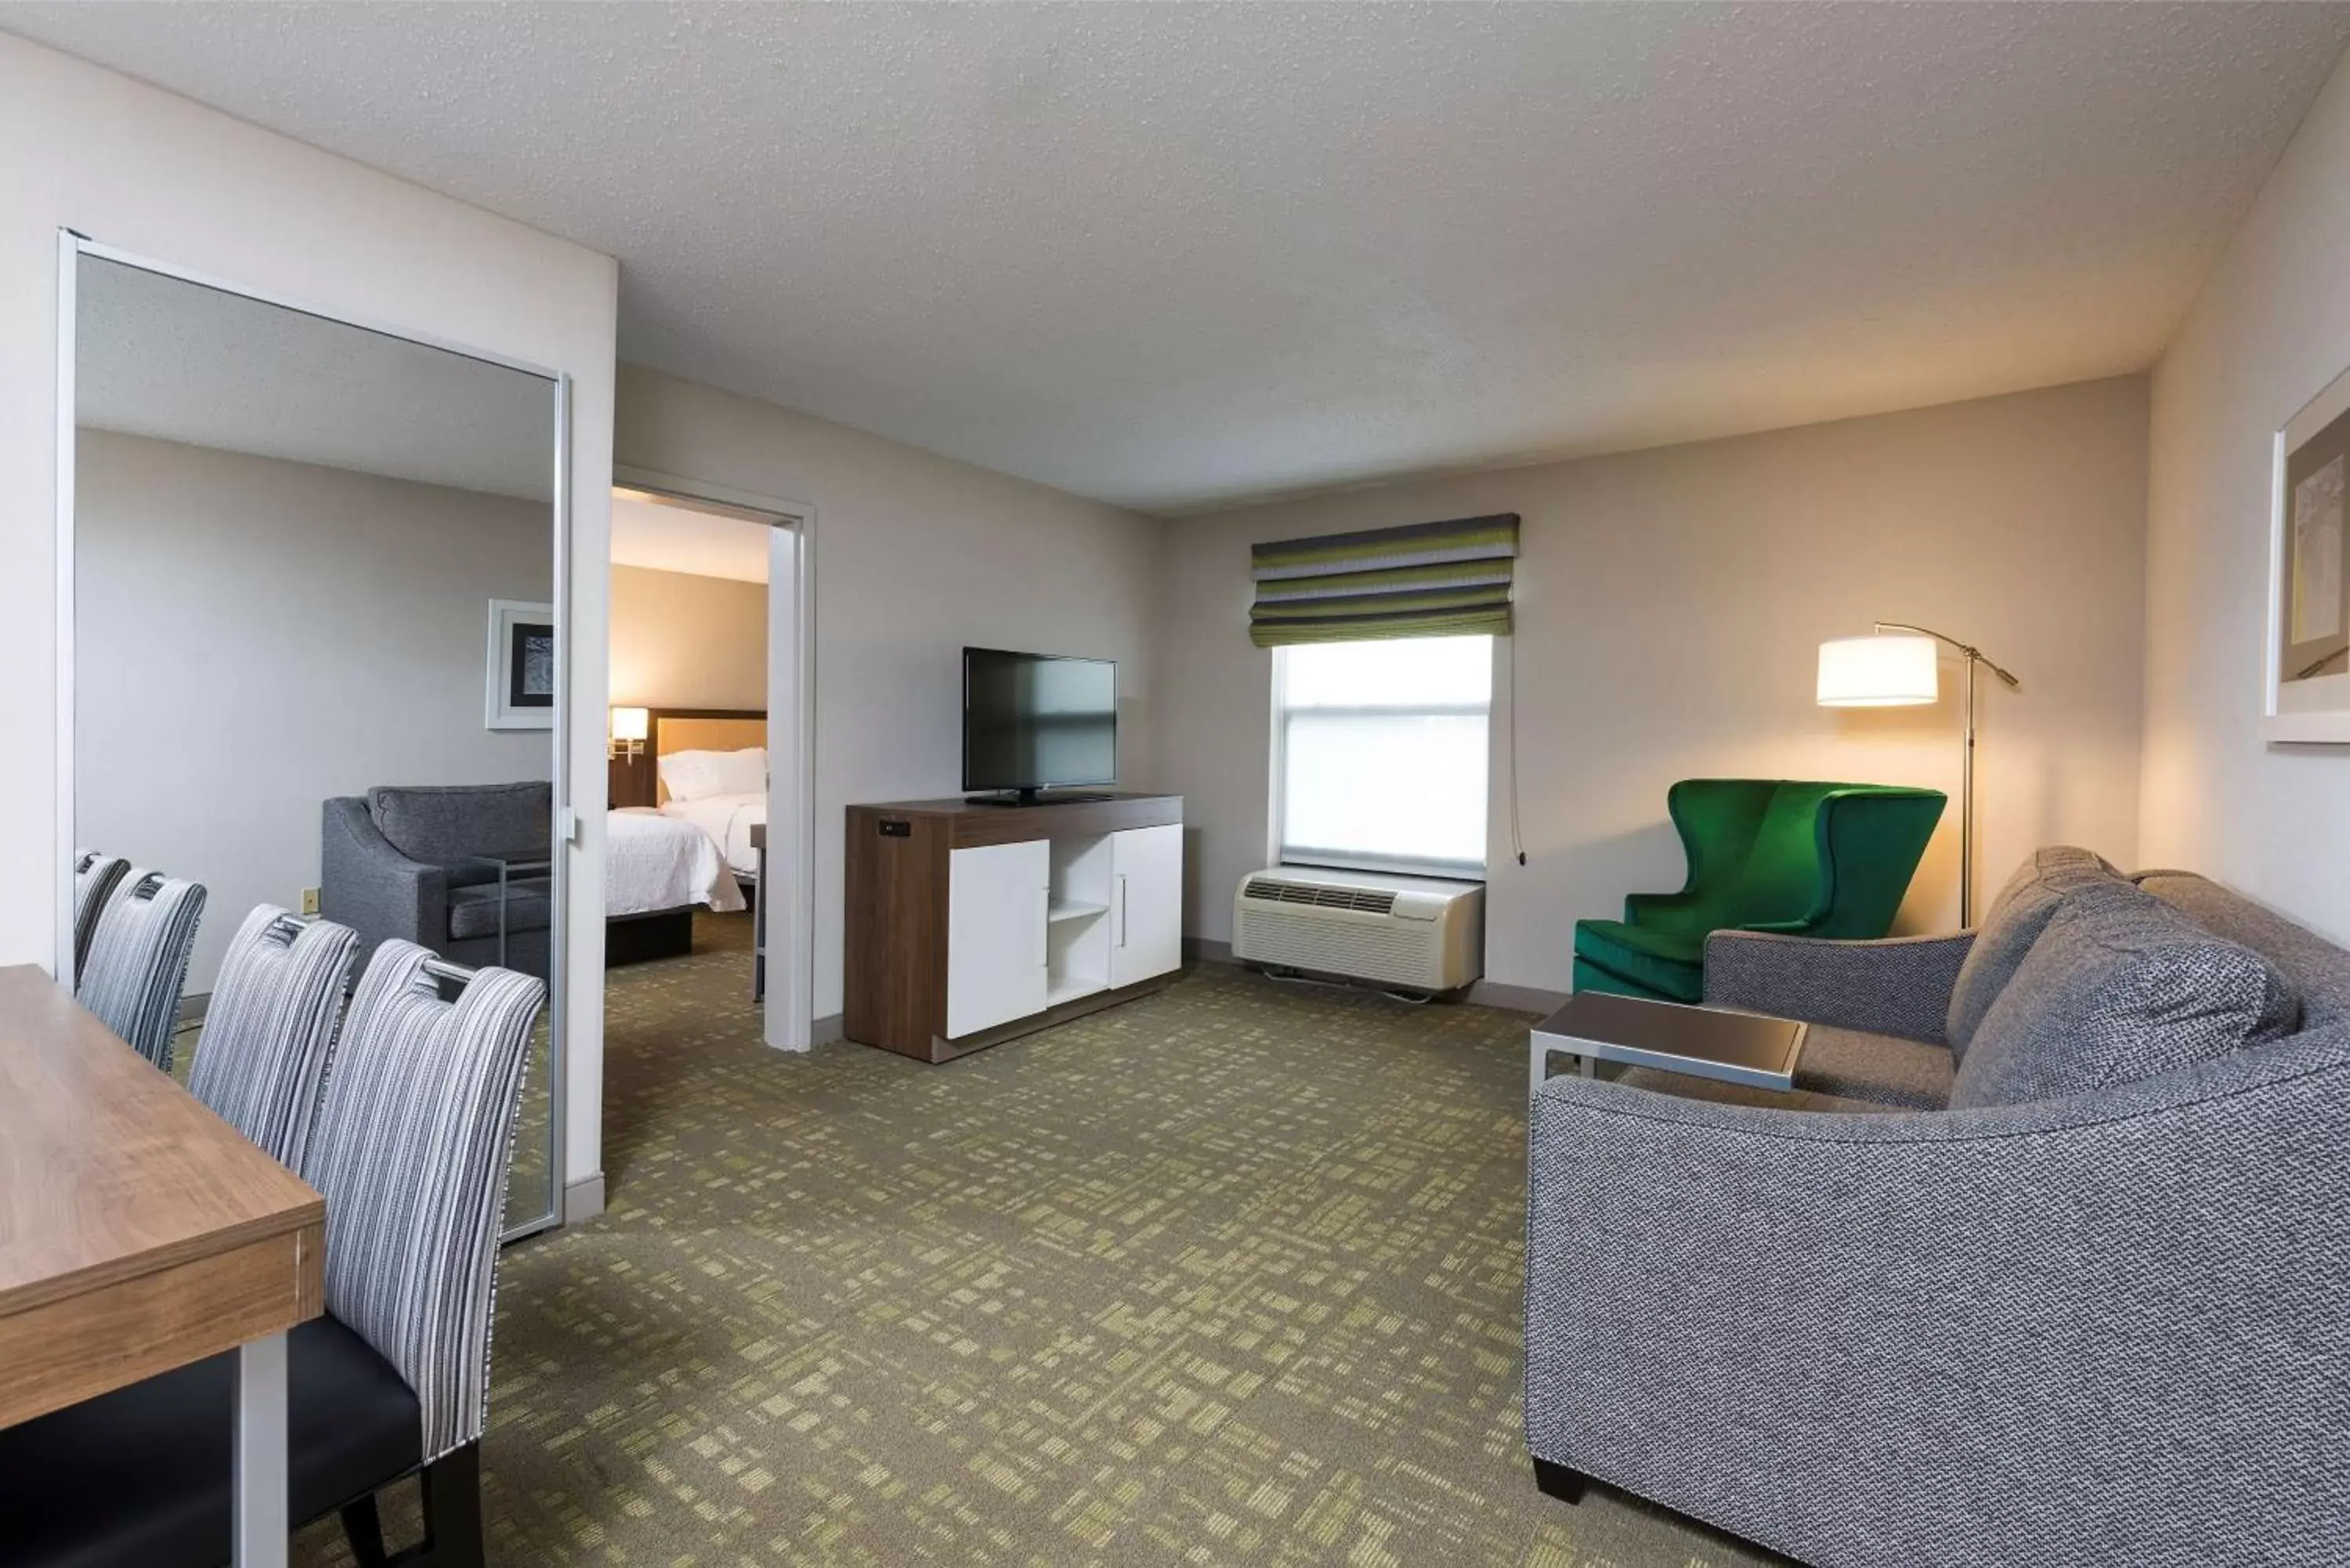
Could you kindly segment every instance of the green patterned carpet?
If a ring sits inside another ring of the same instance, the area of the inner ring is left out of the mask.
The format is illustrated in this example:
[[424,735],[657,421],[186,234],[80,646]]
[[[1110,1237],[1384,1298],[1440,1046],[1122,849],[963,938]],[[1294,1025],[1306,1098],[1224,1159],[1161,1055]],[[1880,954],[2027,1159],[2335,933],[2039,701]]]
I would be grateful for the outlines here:
[[[1534,1490],[1518,1429],[1524,1019],[1492,1010],[1406,1005],[1205,969],[1156,997],[937,1068],[845,1043],[795,1059],[758,1045],[738,919],[706,919],[695,956],[613,972],[608,1028],[607,1217],[509,1250],[502,1273],[485,1484],[493,1563],[660,1565],[1274,1565],[1730,1568],[1752,1557],[1612,1497],[1569,1508]],[[347,1562],[331,1523],[301,1537],[298,1563]],[[404,1497],[387,1520],[405,1540],[414,1514]]]

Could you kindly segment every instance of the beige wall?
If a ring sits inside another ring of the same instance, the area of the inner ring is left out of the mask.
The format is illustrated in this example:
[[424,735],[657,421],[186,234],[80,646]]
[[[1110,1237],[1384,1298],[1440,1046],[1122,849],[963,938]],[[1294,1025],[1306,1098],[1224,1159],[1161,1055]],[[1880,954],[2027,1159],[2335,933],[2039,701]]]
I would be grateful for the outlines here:
[[1503,768],[1508,684],[1498,678],[1487,973],[1500,982],[1565,990],[1575,919],[1617,914],[1626,891],[1678,888],[1684,864],[1663,806],[1669,784],[1693,775],[1818,777],[1941,786],[1954,802],[1904,911],[1904,929],[1944,929],[1956,923],[1957,667],[1945,664],[1945,701],[1936,709],[1827,711],[1812,701],[1817,643],[1886,618],[1928,624],[1980,645],[2022,676],[2022,691],[1985,694],[1979,769],[1982,873],[1995,884],[2033,845],[2064,839],[2128,861],[2137,844],[2147,386],[2129,378],[1656,451],[1381,488],[1168,524],[1159,570],[1159,778],[1186,794],[1194,881],[1186,929],[1228,941],[1233,887],[1266,856],[1270,656],[1248,644],[1248,545],[1270,539],[1514,510],[1524,520],[1518,572],[1517,737],[1527,867],[1508,858]]
[[484,722],[488,599],[546,600],[552,577],[553,523],[546,504],[94,431],[81,431],[77,449],[78,597],[96,611],[78,637],[77,827],[83,843],[206,883],[210,898],[186,988],[203,993],[243,914],[263,900],[297,909],[301,889],[319,884],[321,802],[378,784],[489,783],[551,776],[549,732],[489,732]]
[[766,706],[767,585],[639,567],[614,566],[611,570],[610,695],[614,705],[761,709]]
[[967,644],[1108,658],[1119,661],[1121,784],[1140,789],[1161,785],[1147,742],[1159,689],[1149,639],[1156,524],[1127,513],[761,402],[631,367],[621,369],[615,450],[621,464],[812,506],[816,514],[816,1015],[832,1016],[842,1007],[843,830],[848,803],[954,794],[960,783],[960,649]]
[[[567,374],[571,384],[571,524],[578,560],[598,564],[608,556],[617,265],[608,257],[16,37],[0,36],[0,711],[10,718],[15,753],[0,778],[0,962],[52,962],[63,909],[55,716],[57,680],[56,549],[58,230],[67,226],[128,251],[364,321],[447,339]],[[572,763],[584,844],[571,857],[567,1174],[578,1180],[599,1169],[604,662],[593,658],[572,671]],[[605,574],[575,573],[568,604],[574,648],[604,645]]]
[[2147,607],[2148,649],[2141,858],[2202,870],[2341,940],[2350,940],[2350,746],[2268,746],[2261,735],[2273,434],[2350,364],[2350,66],[2343,67],[2314,107],[2160,362],[2153,379]]

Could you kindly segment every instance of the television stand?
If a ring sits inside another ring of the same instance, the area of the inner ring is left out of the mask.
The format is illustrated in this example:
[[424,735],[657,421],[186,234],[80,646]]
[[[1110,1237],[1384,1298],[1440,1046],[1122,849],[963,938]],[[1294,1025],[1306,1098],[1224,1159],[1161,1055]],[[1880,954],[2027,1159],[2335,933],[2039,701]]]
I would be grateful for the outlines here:
[[850,1040],[939,1064],[1156,991],[1170,981],[1180,964],[1183,835],[1180,796],[1108,793],[1080,800],[1047,792],[1025,810],[951,799],[851,805],[847,812],[844,1034]]

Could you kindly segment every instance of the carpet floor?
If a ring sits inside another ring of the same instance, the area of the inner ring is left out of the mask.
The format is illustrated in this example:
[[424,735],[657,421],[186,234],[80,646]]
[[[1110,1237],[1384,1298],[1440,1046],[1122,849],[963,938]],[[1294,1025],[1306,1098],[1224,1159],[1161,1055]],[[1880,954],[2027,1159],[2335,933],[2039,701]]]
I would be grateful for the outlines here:
[[[1159,995],[938,1068],[845,1043],[795,1058],[764,1050],[745,991],[744,921],[706,918],[693,956],[614,971],[608,1000],[605,1136],[609,1210],[599,1220],[510,1247],[502,1265],[484,1488],[492,1563],[712,1568],[778,1563],[1048,1568],[1084,1564],[1589,1568],[1733,1568],[1756,1557],[1607,1494],[1569,1508],[1535,1492],[1519,1431],[1525,1019],[1479,1007],[1421,1007],[1201,968]],[[295,1561],[317,1568],[348,1560],[330,1522],[300,1536]],[[396,1543],[415,1528],[411,1486],[386,1511]]]

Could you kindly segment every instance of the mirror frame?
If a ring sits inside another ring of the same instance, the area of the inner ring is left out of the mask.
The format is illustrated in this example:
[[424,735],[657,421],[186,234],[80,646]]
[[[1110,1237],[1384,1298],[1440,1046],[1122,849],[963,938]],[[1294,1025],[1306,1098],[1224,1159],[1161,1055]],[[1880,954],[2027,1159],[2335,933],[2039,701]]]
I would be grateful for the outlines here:
[[580,838],[571,792],[572,562],[570,379],[565,372],[397,325],[367,319],[105,244],[69,228],[58,230],[56,518],[56,747],[55,976],[73,974],[72,870],[75,849],[76,666],[77,642],[75,551],[77,390],[77,284],[81,258],[106,261],[538,378],[550,383],[554,412],[552,592],[556,654],[552,744],[552,917],[547,979],[549,1191],[545,1211],[501,1229],[502,1244],[560,1224],[568,1180],[567,992],[571,930],[569,898],[572,853]]

